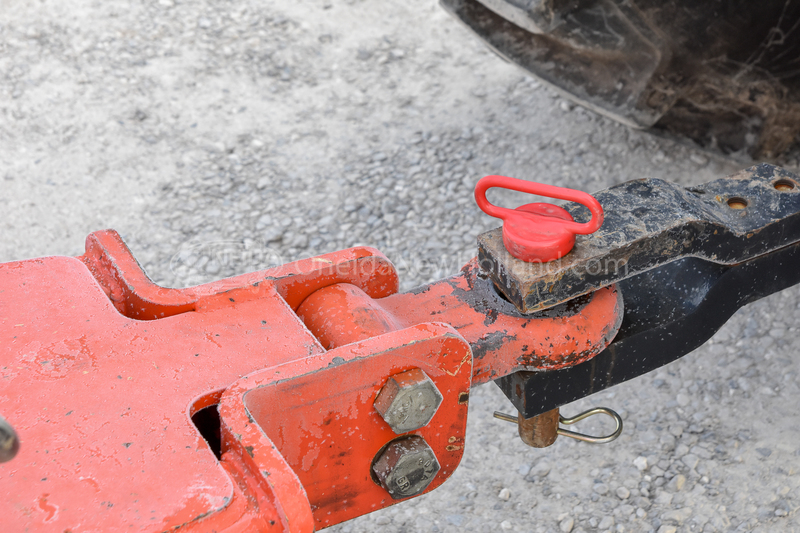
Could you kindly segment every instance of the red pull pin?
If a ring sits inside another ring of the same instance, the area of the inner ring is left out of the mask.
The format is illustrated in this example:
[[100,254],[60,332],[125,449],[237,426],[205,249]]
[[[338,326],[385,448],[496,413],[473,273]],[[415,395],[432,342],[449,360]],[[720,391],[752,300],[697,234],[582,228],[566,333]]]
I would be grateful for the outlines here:
[[[528,262],[548,262],[565,256],[574,246],[576,234],[591,234],[602,226],[603,218],[603,209],[597,200],[585,192],[501,176],[493,175],[482,178],[477,184],[475,190],[476,201],[481,210],[489,215],[503,220],[503,242],[509,253],[518,259]],[[496,206],[488,202],[485,193],[491,187],[499,187],[537,195],[580,203],[589,209],[592,215],[591,221],[584,223],[577,223],[565,209],[551,204],[543,203],[532,203],[521,206],[513,210]]]

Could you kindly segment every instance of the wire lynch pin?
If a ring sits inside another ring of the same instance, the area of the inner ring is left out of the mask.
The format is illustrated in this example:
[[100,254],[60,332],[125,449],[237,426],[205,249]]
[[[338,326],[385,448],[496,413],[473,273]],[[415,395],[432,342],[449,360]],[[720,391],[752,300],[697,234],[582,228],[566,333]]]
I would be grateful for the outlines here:
[[[521,413],[516,416],[495,411],[493,416],[498,419],[514,423],[518,425],[520,436],[525,443],[533,447],[541,448],[553,445],[558,435],[564,436],[585,442],[596,444],[608,443],[616,439],[621,435],[623,428],[623,421],[617,412],[605,407],[597,407],[581,413],[571,418],[560,416],[558,408],[527,419],[523,418]],[[578,422],[596,414],[603,414],[612,418],[615,423],[615,429],[611,434],[604,436],[593,436],[580,433],[559,427],[559,424],[566,425],[572,425]]]

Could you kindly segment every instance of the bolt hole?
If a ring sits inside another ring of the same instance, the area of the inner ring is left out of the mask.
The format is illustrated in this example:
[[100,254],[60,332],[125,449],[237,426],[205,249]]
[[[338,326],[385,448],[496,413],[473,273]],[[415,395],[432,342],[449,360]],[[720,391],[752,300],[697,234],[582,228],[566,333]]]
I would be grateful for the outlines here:
[[728,206],[733,209],[740,210],[744,209],[748,206],[748,202],[746,199],[739,197],[732,197],[727,200]]
[[789,180],[785,179],[780,179],[773,184],[775,189],[779,191],[784,192],[790,191],[796,188],[795,183]]

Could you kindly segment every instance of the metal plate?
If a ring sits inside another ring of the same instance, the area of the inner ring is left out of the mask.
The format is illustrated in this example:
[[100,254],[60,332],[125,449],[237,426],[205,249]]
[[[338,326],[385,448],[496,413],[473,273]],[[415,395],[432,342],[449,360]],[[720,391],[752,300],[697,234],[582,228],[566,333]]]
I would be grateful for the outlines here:
[[[800,178],[785,170],[766,164],[761,164],[734,175],[698,186],[686,188],[658,179],[645,179],[628,182],[594,194],[604,208],[605,218],[602,228],[590,236],[577,236],[575,248],[562,259],[545,263],[525,263],[511,256],[503,246],[501,228],[479,235],[479,265],[488,272],[504,295],[525,314],[553,306],[664,264],[686,257],[699,257],[718,264],[735,264],[779,248],[800,240]],[[568,205],[568,209],[578,221],[585,221],[588,212],[582,206]]]

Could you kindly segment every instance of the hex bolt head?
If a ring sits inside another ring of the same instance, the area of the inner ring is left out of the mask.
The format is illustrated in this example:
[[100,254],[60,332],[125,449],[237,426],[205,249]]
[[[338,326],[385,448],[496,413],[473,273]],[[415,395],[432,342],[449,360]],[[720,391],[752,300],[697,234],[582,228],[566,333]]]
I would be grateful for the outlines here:
[[421,436],[412,436],[391,442],[377,457],[372,466],[373,471],[382,485],[393,498],[397,500],[417,495],[425,490],[439,471],[440,466],[433,451]]
[[8,461],[15,457],[19,449],[19,439],[14,429],[4,418],[0,416],[0,463]]
[[374,402],[374,407],[396,434],[400,434],[419,429],[428,424],[433,417],[442,401],[443,397],[433,382],[421,369],[416,368],[392,376],[380,391]]

